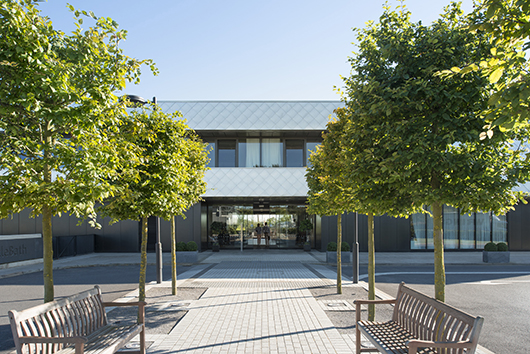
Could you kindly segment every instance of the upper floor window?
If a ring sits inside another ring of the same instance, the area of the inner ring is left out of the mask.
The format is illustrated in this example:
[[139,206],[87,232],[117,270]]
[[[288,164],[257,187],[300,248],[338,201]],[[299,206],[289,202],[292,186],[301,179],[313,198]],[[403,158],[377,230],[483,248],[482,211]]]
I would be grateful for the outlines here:
[[217,167],[236,167],[236,139],[224,139],[222,140],[218,140],[218,162]]
[[242,138],[240,139],[214,139],[207,141],[210,160],[209,167],[302,167],[306,165],[309,154],[309,150],[314,150],[319,142],[315,141],[307,141],[303,139],[261,138]]

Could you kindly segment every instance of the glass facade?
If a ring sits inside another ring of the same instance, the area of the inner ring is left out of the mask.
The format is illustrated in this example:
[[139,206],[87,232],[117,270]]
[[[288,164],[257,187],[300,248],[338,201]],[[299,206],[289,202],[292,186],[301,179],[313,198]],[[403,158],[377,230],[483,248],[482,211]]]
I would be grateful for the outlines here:
[[[307,214],[305,205],[292,204],[282,205],[262,205],[260,209],[258,205],[224,205],[216,204],[208,206],[208,245],[210,249],[214,242],[218,242],[221,248],[240,249],[242,244],[244,249],[260,248],[283,249],[301,248],[306,240],[314,247],[314,217]],[[313,229],[306,231],[302,225],[306,224],[309,219]],[[266,235],[264,227],[266,222],[270,234]]]
[[[444,205],[443,209],[444,249],[482,249],[486,243],[491,241],[498,242],[507,242],[507,224],[506,215],[497,216],[491,213],[474,213],[470,215],[461,215],[458,209]],[[433,218],[428,214],[418,214],[411,215],[410,221],[411,223],[411,241],[410,246],[412,250],[421,249],[433,249]]]
[[210,141],[207,140],[207,148],[209,153],[210,161],[208,167],[299,167],[303,167],[307,165],[310,152],[316,150],[316,146],[321,142],[311,140],[299,139],[267,138],[242,138],[238,139],[214,139]]

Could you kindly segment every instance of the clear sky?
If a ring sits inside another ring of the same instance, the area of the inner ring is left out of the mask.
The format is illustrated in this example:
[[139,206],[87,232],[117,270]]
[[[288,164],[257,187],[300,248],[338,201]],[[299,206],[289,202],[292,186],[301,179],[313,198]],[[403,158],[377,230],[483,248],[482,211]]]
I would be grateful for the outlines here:
[[[65,6],[69,3],[79,10],[93,11],[97,17],[110,17],[128,31],[128,40],[120,44],[126,55],[140,59],[153,59],[161,73],[154,77],[145,66],[140,85],[128,85],[126,93],[139,95],[147,99],[155,96],[160,100],[339,100],[340,96],[334,91],[334,86],[342,86],[341,76],[347,76],[350,70],[348,59],[354,49],[355,35],[352,28],[363,28],[367,21],[378,19],[382,12],[383,0],[215,0],[155,0],[147,1],[127,0],[48,0],[39,4],[40,11],[52,20],[55,28],[68,32],[73,30],[73,16]],[[404,3],[412,11],[412,20],[430,23],[436,19],[450,0],[409,0]],[[472,0],[464,0],[462,6],[466,13],[472,11]],[[390,5],[396,6],[399,1],[389,0]],[[85,25],[90,26],[93,21],[85,21]]]

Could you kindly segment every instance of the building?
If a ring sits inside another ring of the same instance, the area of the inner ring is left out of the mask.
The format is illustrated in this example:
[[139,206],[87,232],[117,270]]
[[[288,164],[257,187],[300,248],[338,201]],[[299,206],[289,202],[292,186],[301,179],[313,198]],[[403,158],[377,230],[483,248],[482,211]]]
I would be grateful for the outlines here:
[[[309,154],[322,140],[322,133],[335,108],[343,104],[339,101],[158,101],[164,112],[181,111],[188,124],[207,143],[211,169],[205,175],[208,188],[202,202],[191,207],[185,219],[177,217],[177,241],[196,241],[200,250],[211,249],[214,242],[218,242],[221,248],[244,249],[259,248],[300,248],[307,240],[313,249],[325,250],[327,243],[336,239],[336,218],[308,215],[306,211],[307,189],[305,174]],[[454,208],[444,207],[444,232],[446,249],[481,249],[487,241],[507,241],[511,250],[530,250],[530,236],[525,233],[530,227],[530,205],[518,205],[515,211],[499,216],[487,214],[460,215]],[[101,219],[102,230],[91,229],[85,222],[80,225],[75,217],[54,217],[53,230],[57,246],[56,254],[62,252],[68,254],[89,250],[113,252],[137,252],[140,248],[140,227],[138,222],[129,220],[110,225]],[[376,251],[404,251],[432,249],[432,219],[426,215],[420,214],[407,218],[375,217]],[[0,235],[39,234],[41,229],[40,218],[30,219],[28,210],[9,219],[0,220]],[[343,219],[344,240],[352,244],[356,227],[354,214],[347,214]],[[361,214],[358,219],[360,250],[367,250],[367,219]],[[161,239],[166,251],[169,244],[169,223],[162,221],[161,226]],[[256,229],[259,223],[261,227],[266,223],[270,230],[270,240],[262,236],[259,246]],[[150,219],[149,246],[154,249],[155,221]]]

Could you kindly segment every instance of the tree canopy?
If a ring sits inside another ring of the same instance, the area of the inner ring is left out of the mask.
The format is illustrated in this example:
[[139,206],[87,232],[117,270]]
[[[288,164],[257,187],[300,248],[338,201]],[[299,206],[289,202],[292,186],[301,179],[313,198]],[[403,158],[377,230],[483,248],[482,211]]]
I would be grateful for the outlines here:
[[[116,144],[115,137],[124,113],[124,105],[119,103],[115,93],[124,88],[127,82],[138,82],[142,65],[148,65],[156,72],[151,60],[139,60],[126,56],[118,46],[119,41],[126,39],[126,32],[119,29],[117,23],[108,18],[97,18],[94,14],[69,8],[75,13],[77,29],[69,35],[54,29],[50,20],[42,16],[32,0],[4,0],[0,5],[0,140],[0,217],[5,217],[30,207],[33,215],[43,214],[45,301],[53,301],[52,252],[52,240],[51,219],[53,215],[67,212],[81,217],[88,216],[95,220],[94,204],[111,195],[113,190],[112,180],[117,170],[124,170],[123,161],[118,157],[127,156],[127,160],[134,159],[134,152],[127,150],[127,146]],[[96,23],[86,30],[82,29],[83,19],[89,19]]]
[[487,123],[485,131],[481,132],[480,137],[484,139],[493,135],[495,126],[505,130],[520,126],[526,128],[530,114],[528,100],[530,96],[530,85],[528,59],[526,53],[530,47],[530,3],[525,0],[482,0],[475,8],[472,23],[466,27],[471,33],[484,37],[490,46],[490,52],[473,60],[442,71],[442,76],[458,74],[462,76],[477,72],[487,78],[492,85],[489,97],[488,105],[481,113]]
[[489,81],[476,72],[462,77],[442,78],[437,74],[445,68],[461,66],[484,56],[491,48],[483,38],[464,29],[470,20],[462,14],[458,4],[453,4],[447,7],[439,19],[430,25],[410,22],[410,12],[402,5],[394,11],[386,6],[378,23],[369,23],[366,28],[357,31],[358,52],[351,58],[352,74],[344,80],[346,85],[343,96],[346,106],[343,112],[346,120],[343,146],[345,161],[344,180],[355,204],[375,213],[402,216],[415,212],[426,212],[424,206],[431,205],[434,220],[436,297],[443,301],[445,297],[445,273],[443,263],[443,240],[441,210],[443,204],[459,208],[462,213],[489,211],[504,213],[522,198],[522,194],[512,191],[517,184],[525,180],[525,150],[515,148],[509,140],[517,136],[501,132],[487,142],[475,139],[485,124],[479,114],[486,106]]
[[206,184],[203,179],[208,159],[205,146],[195,133],[187,127],[179,112],[167,115],[156,105],[145,107],[138,107],[132,110],[127,117],[127,122],[119,129],[123,144],[131,144],[139,161],[132,161],[129,169],[124,170],[120,177],[113,181],[116,192],[113,197],[107,199],[101,210],[102,214],[112,217],[113,221],[129,219],[140,220],[142,232],[140,282],[140,301],[145,300],[145,282],[147,262],[147,221],[149,216],[157,216],[173,222],[174,216],[179,215],[185,217],[185,212],[194,204],[200,201],[201,195],[206,192]]

